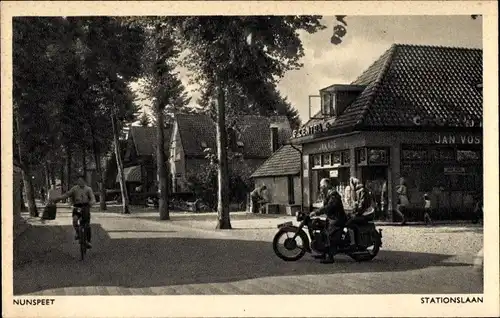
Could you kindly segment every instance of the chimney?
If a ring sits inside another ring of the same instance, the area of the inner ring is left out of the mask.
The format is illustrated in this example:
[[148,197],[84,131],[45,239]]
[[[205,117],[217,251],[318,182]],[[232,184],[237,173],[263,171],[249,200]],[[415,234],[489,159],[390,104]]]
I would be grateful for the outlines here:
[[271,127],[271,149],[273,153],[279,148],[278,127]]

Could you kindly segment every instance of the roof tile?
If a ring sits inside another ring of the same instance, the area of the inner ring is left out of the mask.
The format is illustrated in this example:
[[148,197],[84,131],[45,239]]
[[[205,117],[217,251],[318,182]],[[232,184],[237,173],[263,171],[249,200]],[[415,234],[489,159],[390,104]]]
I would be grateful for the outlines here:
[[[276,176],[295,175],[300,173],[300,167],[301,157],[300,152],[295,149],[289,145],[285,145],[279,149],[258,168],[251,176],[252,178],[261,177]],[[300,146],[297,146],[298,149],[301,149]]]
[[[152,127],[132,126],[130,129],[130,134],[132,137],[136,150],[138,156],[147,156],[155,154],[155,146],[157,136],[156,135],[156,128]],[[170,141],[170,135],[172,130],[171,126],[164,129],[165,143],[165,149],[169,149],[168,148]]]
[[[271,145],[270,126],[274,123],[278,124],[279,143],[282,144],[291,137],[291,129],[288,120],[285,116],[264,117],[260,116],[244,115],[234,121],[234,126],[237,133],[238,140],[243,142],[243,155],[249,157],[256,157],[267,158],[272,154]],[[176,118],[178,125],[185,154],[189,156],[195,156],[204,155],[202,143],[205,143],[210,148],[216,149],[216,128],[215,123],[208,115],[200,114],[178,114]]]
[[[478,84],[482,83],[482,49],[476,49],[395,44],[388,50],[352,83],[356,85],[367,85],[365,89],[355,101],[345,109],[343,113],[334,120],[333,129],[359,126],[372,127],[406,127],[415,126],[412,119],[417,116],[427,120],[425,126],[436,127],[440,121],[447,121],[449,125],[464,127],[464,119],[472,120],[477,123],[482,122],[482,90],[477,88]],[[304,125],[311,126],[323,121],[321,119],[312,119]]]

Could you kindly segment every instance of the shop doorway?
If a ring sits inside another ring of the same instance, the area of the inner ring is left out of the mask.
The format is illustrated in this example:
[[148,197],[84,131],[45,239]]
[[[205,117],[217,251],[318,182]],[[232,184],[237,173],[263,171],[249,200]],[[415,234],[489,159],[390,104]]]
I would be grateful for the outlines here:
[[386,206],[382,207],[382,189],[384,184],[388,179],[388,166],[368,166],[366,167],[362,167],[361,179],[367,189],[371,192],[376,203],[378,217],[382,217],[387,213],[386,209],[387,203],[386,201]]

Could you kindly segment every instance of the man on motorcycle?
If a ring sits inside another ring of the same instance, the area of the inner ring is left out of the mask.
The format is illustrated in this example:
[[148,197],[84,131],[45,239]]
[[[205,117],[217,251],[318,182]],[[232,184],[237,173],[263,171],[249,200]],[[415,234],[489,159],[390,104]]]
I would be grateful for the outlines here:
[[[76,233],[75,240],[79,240],[78,223],[78,219],[81,217],[84,223],[90,224],[90,207],[96,202],[95,197],[93,191],[91,187],[87,186],[83,176],[80,176],[77,181],[77,185],[71,188],[68,192],[57,198],[53,199],[54,203],[68,198],[72,198],[71,199],[73,206],[72,216],[73,218],[73,226]],[[91,235],[90,226],[87,226],[87,247],[91,249]],[[82,208],[82,212],[81,214],[76,211],[78,207]]]
[[344,210],[341,196],[335,189],[331,179],[325,178],[320,181],[320,191],[322,192],[324,199],[322,208],[317,211],[310,214],[310,217],[326,214],[327,218],[327,227],[326,231],[329,238],[326,243],[328,251],[326,254],[317,256],[316,258],[322,258],[321,263],[333,263],[334,259],[342,234],[343,227],[344,227],[347,220],[347,216]]

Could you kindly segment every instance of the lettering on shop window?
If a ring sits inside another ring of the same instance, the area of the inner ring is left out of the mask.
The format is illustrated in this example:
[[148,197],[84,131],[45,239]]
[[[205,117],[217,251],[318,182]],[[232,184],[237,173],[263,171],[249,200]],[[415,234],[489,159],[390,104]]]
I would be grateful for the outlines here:
[[438,135],[434,141],[435,144],[481,144],[481,137],[479,136],[467,135]]
[[336,148],[337,146],[336,142],[337,141],[333,140],[331,141],[330,141],[320,144],[319,149],[320,152],[324,152],[332,150]]

